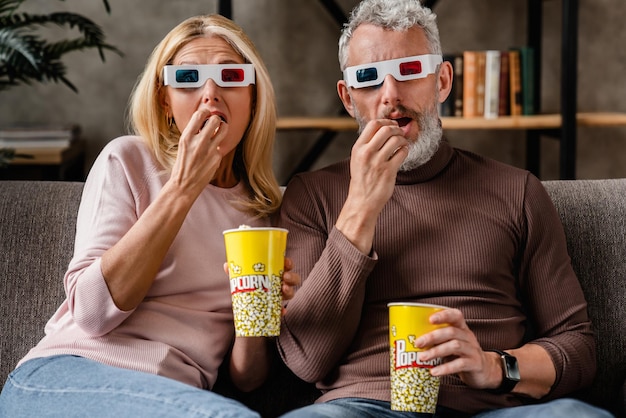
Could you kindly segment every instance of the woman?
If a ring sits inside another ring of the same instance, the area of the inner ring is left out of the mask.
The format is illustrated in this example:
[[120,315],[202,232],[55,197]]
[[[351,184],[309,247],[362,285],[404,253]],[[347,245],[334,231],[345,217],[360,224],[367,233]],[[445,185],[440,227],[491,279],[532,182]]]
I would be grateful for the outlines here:
[[[46,337],[28,353],[8,379],[0,399],[0,416],[34,416],[43,411],[62,416],[238,416],[259,416],[238,403],[210,392],[223,359],[228,359],[232,382],[242,390],[251,390],[262,383],[269,368],[269,342],[262,338],[235,338],[228,280],[223,268],[225,258],[222,231],[242,225],[266,226],[279,206],[281,193],[270,168],[276,116],[274,96],[268,73],[252,42],[235,23],[218,15],[192,17],[175,27],[154,50],[131,97],[130,118],[135,136],[118,137],[107,145],[94,163],[86,182],[78,217],[75,252],[64,279],[67,298],[46,326]],[[288,270],[284,275],[283,293],[289,298],[300,278]]]

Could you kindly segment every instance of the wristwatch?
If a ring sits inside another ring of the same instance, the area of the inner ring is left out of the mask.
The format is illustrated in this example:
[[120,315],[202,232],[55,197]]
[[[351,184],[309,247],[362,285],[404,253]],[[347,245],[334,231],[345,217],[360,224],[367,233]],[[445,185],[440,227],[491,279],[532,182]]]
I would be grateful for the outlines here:
[[496,394],[503,394],[511,392],[512,390],[520,380],[520,375],[516,357],[513,356],[503,351],[495,349],[489,349],[485,350],[499,354],[502,364],[503,374],[502,381],[499,387],[495,389],[490,389],[489,391]]

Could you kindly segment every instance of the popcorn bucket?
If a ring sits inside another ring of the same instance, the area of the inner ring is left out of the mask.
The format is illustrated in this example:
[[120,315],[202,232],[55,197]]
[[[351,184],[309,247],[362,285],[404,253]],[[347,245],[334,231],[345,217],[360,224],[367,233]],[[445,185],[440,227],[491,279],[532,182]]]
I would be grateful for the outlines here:
[[418,353],[423,350],[414,346],[415,340],[424,334],[447,325],[430,325],[429,318],[433,313],[447,308],[442,306],[416,303],[389,303],[390,370],[391,374],[391,409],[397,411],[405,411],[434,414],[436,410],[440,382],[438,377],[432,376],[430,372],[431,368],[441,363],[441,358],[428,362],[421,362],[418,358]]
[[250,227],[241,227],[237,229],[223,231],[225,243],[236,335],[245,337],[264,336],[278,336],[280,332],[280,327],[282,304],[282,293],[281,289],[287,234],[287,229],[264,227],[260,228]]

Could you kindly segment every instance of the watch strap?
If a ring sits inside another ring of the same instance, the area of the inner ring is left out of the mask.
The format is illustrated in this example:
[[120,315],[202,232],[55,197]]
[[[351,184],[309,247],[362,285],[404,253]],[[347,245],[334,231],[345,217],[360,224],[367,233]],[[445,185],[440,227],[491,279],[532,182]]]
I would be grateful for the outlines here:
[[516,363],[515,357],[503,351],[496,349],[487,349],[483,351],[493,352],[497,353],[500,357],[502,365],[502,379],[501,383],[499,387],[494,389],[489,389],[488,391],[495,394],[503,394],[510,393],[519,381],[519,378],[512,378],[509,374],[509,368],[508,364],[507,359],[512,359]]

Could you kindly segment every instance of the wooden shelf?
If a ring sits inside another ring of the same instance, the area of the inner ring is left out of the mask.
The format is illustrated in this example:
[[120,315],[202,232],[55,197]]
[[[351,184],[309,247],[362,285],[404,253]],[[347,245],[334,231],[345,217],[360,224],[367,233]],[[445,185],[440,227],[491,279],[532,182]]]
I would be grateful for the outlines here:
[[[560,114],[547,114],[541,115],[511,117],[509,116],[490,119],[483,118],[441,117],[443,129],[456,130],[505,129],[509,130],[550,129],[559,129],[562,125],[562,118]],[[277,130],[323,130],[336,132],[341,131],[357,131],[358,125],[352,117],[283,117],[278,119]],[[576,114],[577,126],[626,126],[626,113],[616,113],[604,112],[598,113],[586,112]]]
[[352,117],[283,117],[278,119],[277,124],[277,130],[314,130],[343,131],[356,131],[358,127],[357,123]]
[[609,112],[605,113],[577,113],[577,126],[606,126],[608,127],[613,126],[626,126],[626,113],[612,113]]

